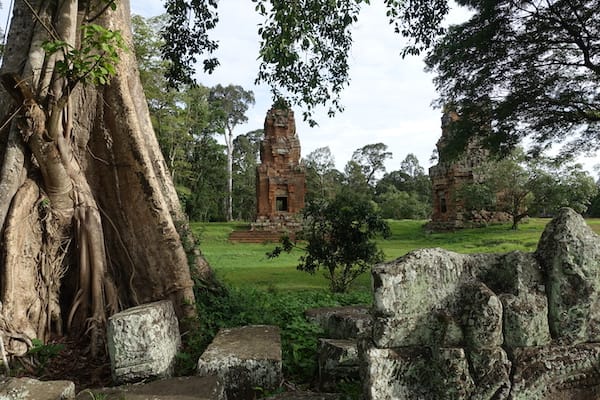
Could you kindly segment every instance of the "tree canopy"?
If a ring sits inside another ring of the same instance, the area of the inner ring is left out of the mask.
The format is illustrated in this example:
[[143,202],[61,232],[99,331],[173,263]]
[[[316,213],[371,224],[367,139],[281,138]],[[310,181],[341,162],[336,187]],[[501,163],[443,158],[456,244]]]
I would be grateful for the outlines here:
[[[332,1],[314,0],[300,0],[292,2],[285,0],[252,0],[256,5],[256,10],[265,20],[257,29],[261,39],[258,57],[260,65],[256,81],[267,83],[271,88],[274,101],[283,97],[292,105],[303,105],[304,118],[314,123],[312,116],[316,106],[325,106],[330,116],[344,109],[339,96],[349,81],[348,58],[352,43],[352,26],[358,22],[361,8],[369,4],[369,0]],[[210,38],[210,30],[214,28],[218,20],[218,1],[167,0],[166,7],[169,17],[164,34],[165,42],[171,44],[163,47],[164,58],[173,62],[167,77],[174,86],[192,81],[192,65],[201,58],[206,72],[212,72],[219,62],[212,55],[218,47],[218,43]],[[413,39],[404,52],[413,55],[430,45],[435,34],[441,33],[441,22],[448,10],[446,0],[423,0],[413,1],[385,0],[389,22],[396,32]]]
[[[436,43],[426,59],[428,67],[436,73],[435,83],[440,94],[439,103],[445,105],[450,104],[462,118],[455,126],[455,137],[464,144],[464,138],[482,134],[484,141],[491,149],[506,153],[526,136],[533,140],[535,152],[546,149],[558,142],[564,142],[563,154],[597,150],[600,146],[600,94],[597,89],[600,75],[600,0],[513,1],[459,0],[457,4],[468,7],[474,12],[467,22],[452,27]],[[482,130],[481,126],[490,126],[489,130]]]
[[[497,1],[485,0],[457,0],[457,4],[473,11],[470,20],[444,30],[442,22],[449,10],[449,0],[384,0],[391,29],[410,40],[402,52],[403,56],[427,52],[427,67],[435,72],[440,105],[451,104],[462,117],[455,125],[458,146],[465,143],[464,136],[484,135],[487,147],[507,153],[524,137],[532,137],[538,151],[569,138],[563,152],[597,150],[599,146],[600,103],[597,84],[600,73],[600,0]],[[344,109],[339,96],[349,82],[348,57],[352,43],[352,28],[360,19],[360,9],[369,4],[369,0],[333,1],[311,0],[252,0],[264,21],[257,29],[261,38],[257,81],[269,84],[275,99],[285,97],[293,105],[302,104],[305,119],[311,120],[315,106],[325,106],[331,115]],[[164,35],[172,45],[164,48],[165,57],[173,62],[169,76],[173,84],[189,81],[191,74],[190,61],[203,56],[205,70],[212,71],[219,63],[211,56],[219,44],[208,37],[218,18],[217,1],[168,0],[166,7],[170,15]],[[480,130],[483,125],[489,125],[491,129]]]

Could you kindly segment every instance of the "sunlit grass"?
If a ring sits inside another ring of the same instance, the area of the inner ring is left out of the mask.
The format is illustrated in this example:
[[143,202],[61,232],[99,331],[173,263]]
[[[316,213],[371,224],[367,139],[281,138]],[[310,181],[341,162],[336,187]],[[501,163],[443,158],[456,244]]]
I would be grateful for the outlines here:
[[[247,286],[263,290],[288,291],[328,289],[328,282],[319,271],[313,275],[296,270],[301,251],[297,249],[290,254],[284,253],[276,259],[269,259],[265,254],[274,248],[276,244],[249,244],[228,242],[228,236],[233,230],[248,229],[248,225],[237,223],[192,223],[192,228],[201,238],[200,247],[204,255],[215,271],[218,278],[232,286],[241,287]],[[454,232],[428,232],[424,227],[426,221],[402,220],[389,221],[393,236],[386,240],[378,240],[380,247],[384,252],[387,260],[392,260],[405,254],[414,249],[438,247],[461,253],[501,253],[517,250],[531,252],[535,250],[540,237],[549,219],[532,218],[520,225],[518,230],[511,230],[509,224],[492,225],[484,228],[458,230]],[[370,275],[366,273],[359,278],[352,289],[361,291],[370,289]],[[600,233],[600,219],[590,219],[586,221],[595,232]]]

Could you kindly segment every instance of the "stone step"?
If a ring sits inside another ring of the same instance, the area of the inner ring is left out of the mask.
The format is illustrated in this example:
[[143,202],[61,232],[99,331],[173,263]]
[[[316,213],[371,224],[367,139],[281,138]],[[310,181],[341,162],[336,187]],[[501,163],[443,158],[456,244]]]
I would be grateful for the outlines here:
[[248,243],[277,243],[286,232],[272,231],[248,230],[250,231],[234,231],[230,233],[229,238],[229,242]]
[[309,309],[305,311],[305,317],[309,320],[321,326],[325,332],[326,337],[334,339],[354,339],[364,334],[370,334],[372,326],[372,317],[368,306],[344,306],[342,307],[329,307]]
[[282,380],[282,365],[280,332],[278,327],[265,325],[254,325],[220,330],[213,341],[199,359],[197,373],[202,376],[207,375],[217,375],[223,382],[228,399],[234,400],[255,399],[255,387],[264,390],[274,390],[279,386]]
[[285,392],[268,398],[268,400],[340,400],[340,394],[326,393],[304,392]]
[[69,381],[41,381],[30,378],[2,378],[0,381],[0,399],[13,400],[11,399],[26,400],[66,400],[75,398],[75,386],[73,382]]
[[113,400],[121,400],[125,399],[130,400],[226,400],[224,388],[216,376],[191,376],[166,379],[143,384],[133,384],[110,388],[92,389],[86,389],[77,394],[76,400],[90,400],[94,399]]
[[356,339],[349,340],[345,339],[319,339],[318,347],[317,351],[318,355],[318,367],[319,389],[323,391],[336,391],[338,382],[342,381],[356,381],[360,379],[360,363]]

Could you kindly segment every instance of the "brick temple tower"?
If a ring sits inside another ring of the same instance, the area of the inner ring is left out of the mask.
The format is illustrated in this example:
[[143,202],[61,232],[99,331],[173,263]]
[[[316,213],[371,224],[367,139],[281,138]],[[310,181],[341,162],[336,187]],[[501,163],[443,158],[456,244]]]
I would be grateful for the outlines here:
[[470,226],[481,226],[491,222],[506,221],[508,216],[503,213],[480,210],[476,212],[469,212],[464,208],[464,203],[457,198],[457,192],[460,187],[465,184],[481,182],[483,178],[477,174],[477,167],[481,166],[489,157],[489,153],[475,139],[468,142],[467,146],[462,156],[456,160],[448,160],[445,149],[450,133],[449,125],[454,121],[458,120],[459,116],[453,111],[445,110],[442,119],[442,135],[436,145],[438,152],[438,164],[429,168],[429,175],[432,182],[432,202],[433,208],[430,222],[427,226],[434,230],[449,230],[458,229]]
[[281,231],[286,230],[295,230],[299,227],[298,218],[298,213],[304,206],[306,187],[305,169],[300,163],[300,144],[296,130],[293,110],[272,108],[267,114],[264,126],[265,137],[261,144],[260,155],[261,163],[257,168],[256,192],[257,196],[257,218],[253,228],[257,229]]

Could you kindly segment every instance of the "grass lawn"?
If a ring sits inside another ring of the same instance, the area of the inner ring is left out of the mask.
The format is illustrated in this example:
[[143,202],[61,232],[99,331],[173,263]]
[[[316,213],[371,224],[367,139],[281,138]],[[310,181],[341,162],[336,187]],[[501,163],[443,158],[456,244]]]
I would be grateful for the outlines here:
[[[249,287],[260,290],[289,291],[320,289],[328,289],[328,282],[319,271],[313,275],[295,270],[302,251],[296,250],[290,254],[283,254],[275,259],[268,259],[265,253],[273,249],[276,244],[253,244],[231,243],[227,239],[232,230],[247,229],[249,225],[237,223],[192,223],[192,230],[200,236],[200,247],[219,279],[234,287]],[[392,260],[414,249],[438,247],[461,253],[500,253],[515,250],[534,251],[543,230],[549,219],[532,219],[520,225],[518,231],[510,230],[509,224],[495,225],[484,228],[460,230],[455,232],[431,233],[423,229],[424,221],[402,220],[389,221],[392,232],[390,239],[378,241],[388,260]],[[366,291],[370,289],[370,277],[367,272],[356,281],[353,290]],[[596,232],[600,232],[600,219],[591,219],[586,221]]]

